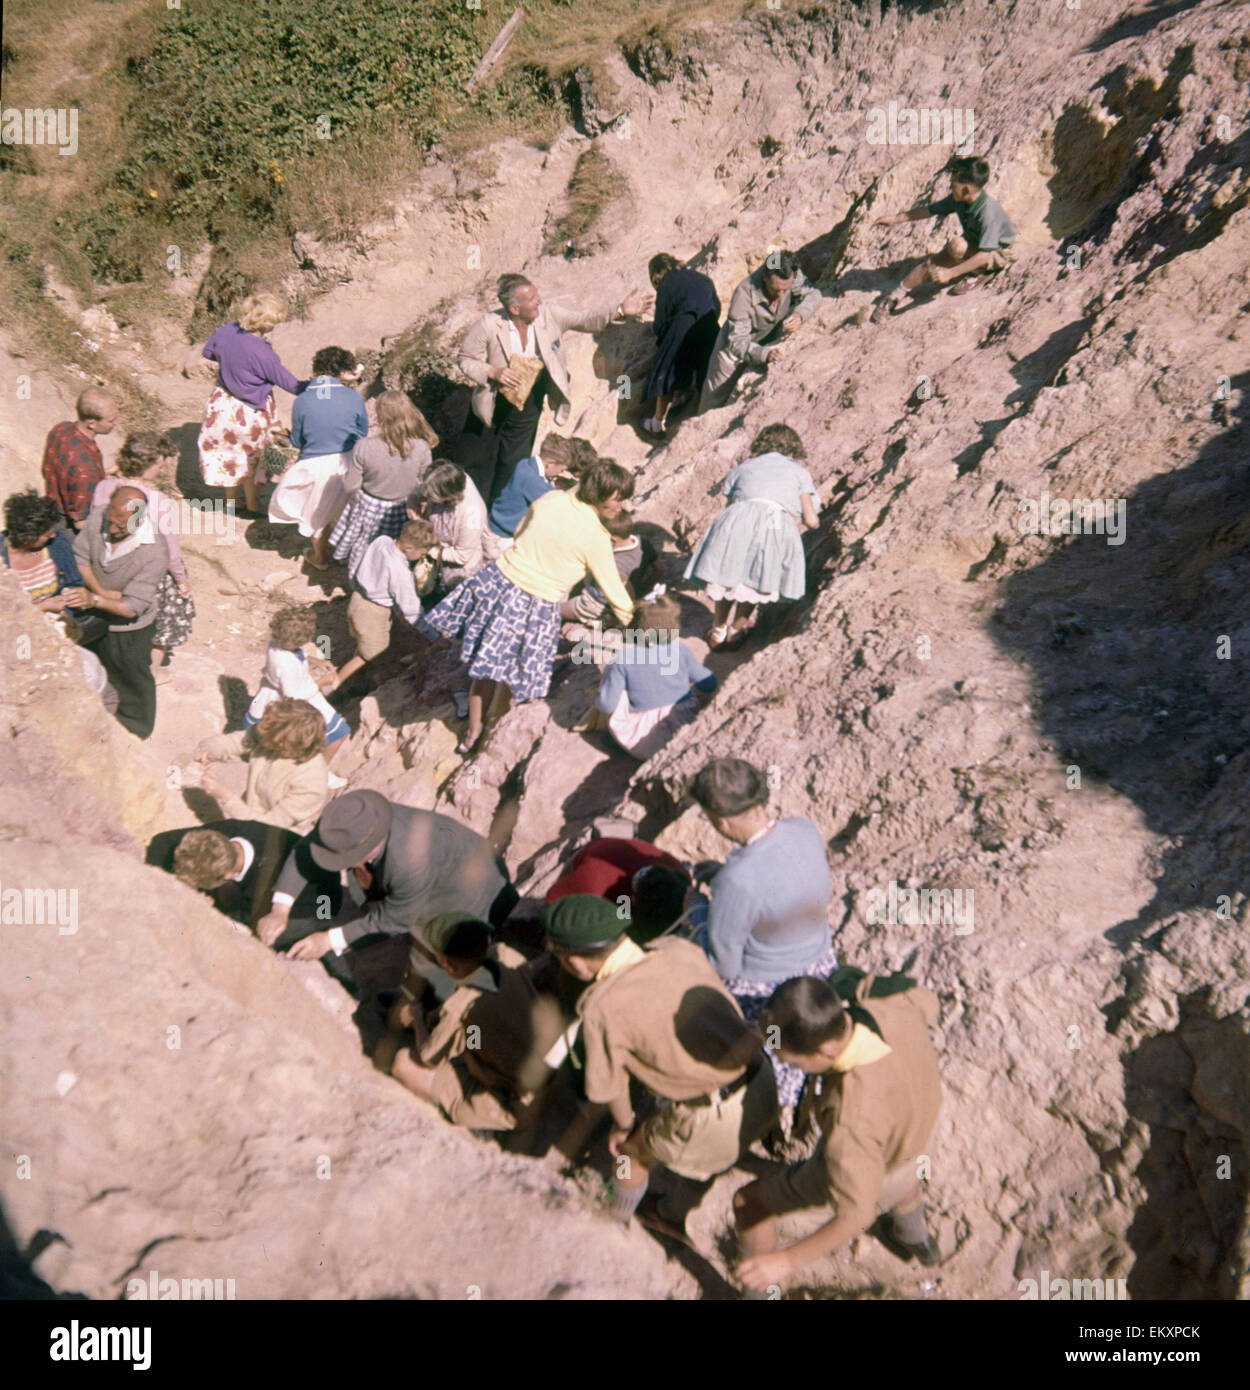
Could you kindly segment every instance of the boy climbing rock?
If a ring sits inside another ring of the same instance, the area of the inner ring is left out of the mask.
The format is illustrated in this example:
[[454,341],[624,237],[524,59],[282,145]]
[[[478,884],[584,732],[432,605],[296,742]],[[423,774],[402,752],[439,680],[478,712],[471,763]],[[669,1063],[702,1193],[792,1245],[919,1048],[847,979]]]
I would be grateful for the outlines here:
[[985,159],[970,156],[953,158],[947,167],[951,177],[950,195],[930,204],[920,204],[904,213],[882,217],[873,224],[878,227],[892,227],[904,221],[918,221],[930,217],[943,218],[953,213],[959,218],[961,234],[950,238],[941,252],[914,268],[872,314],[873,323],[906,309],[909,296],[925,282],[943,286],[959,279],[951,293],[965,294],[978,286],[974,276],[1003,270],[1010,261],[1016,231],[1003,207],[985,192],[991,172]]
[[[816,1260],[840,1248],[871,1226],[895,1254],[931,1267],[941,1262],[939,1250],[925,1223],[918,1160],[929,1149],[941,1099],[938,1060],[927,1030],[938,1018],[937,997],[902,974],[879,978],[846,965],[827,980],[803,976],[779,985],[760,1016],[760,1028],[780,1058],[815,1078],[804,1095],[800,1125],[809,1113],[822,1130],[823,1139],[813,1158],[755,1180],[734,1194],[734,1211],[744,1257],[737,1271],[741,1283],[758,1292],[787,1282]],[[779,1245],[777,1218],[807,1207],[832,1207],[831,1219],[813,1233],[784,1248]],[[888,1212],[884,1227],[873,1218]]]

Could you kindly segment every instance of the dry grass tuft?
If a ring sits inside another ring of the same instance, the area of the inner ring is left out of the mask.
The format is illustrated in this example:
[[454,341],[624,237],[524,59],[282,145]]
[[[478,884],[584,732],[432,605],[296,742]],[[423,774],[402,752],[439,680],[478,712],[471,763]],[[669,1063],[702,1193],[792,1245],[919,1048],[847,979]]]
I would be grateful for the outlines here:
[[562,216],[556,221],[544,247],[546,254],[588,255],[590,234],[602,213],[622,193],[622,179],[612,162],[597,146],[591,146],[579,156],[568,186],[568,205]]

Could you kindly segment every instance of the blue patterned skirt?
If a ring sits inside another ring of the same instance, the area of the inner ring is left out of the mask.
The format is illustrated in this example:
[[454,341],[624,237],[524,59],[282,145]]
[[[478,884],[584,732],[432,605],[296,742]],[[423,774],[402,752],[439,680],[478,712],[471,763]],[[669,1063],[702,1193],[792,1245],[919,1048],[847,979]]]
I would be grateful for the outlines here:
[[[757,1023],[767,1001],[782,982],[761,983],[738,978],[725,981],[725,986],[738,1002],[747,1021]],[[775,1053],[769,1050],[768,1055],[773,1068],[777,1087],[779,1107],[796,1106],[809,1075],[799,1068],[781,1062]],[[825,954],[796,975],[826,979],[839,967],[835,948],[831,945]]]
[[406,521],[406,503],[404,499],[389,501],[373,497],[362,490],[358,490],[351,495],[330,536],[333,558],[340,561],[347,559],[349,578],[353,577],[366,548],[378,536],[398,537]]
[[549,689],[560,631],[559,603],[530,595],[502,575],[496,564],[489,564],[456,587],[451,594],[427,614],[427,620],[441,635],[462,640],[462,660],[468,665],[470,678],[502,681],[519,701],[545,697]]

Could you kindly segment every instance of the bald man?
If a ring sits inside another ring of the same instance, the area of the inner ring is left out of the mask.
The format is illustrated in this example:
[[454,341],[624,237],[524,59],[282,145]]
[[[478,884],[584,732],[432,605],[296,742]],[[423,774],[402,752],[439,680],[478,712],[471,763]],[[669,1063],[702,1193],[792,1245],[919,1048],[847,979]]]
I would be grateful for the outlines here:
[[112,495],[105,506],[91,510],[74,541],[74,553],[86,588],[93,594],[93,608],[109,624],[106,632],[92,644],[118,697],[116,717],[128,729],[144,740],[150,736],[155,723],[156,689],[150,662],[158,591],[169,564],[168,546],[148,515],[145,495],[135,486],[121,486]]
[[89,388],[80,395],[76,404],[77,420],[57,423],[47,435],[42,464],[42,472],[47,496],[57,502],[67,529],[76,533],[90,509],[92,490],[105,475],[102,454],[96,442],[97,437],[111,432],[119,422],[119,409],[113,398],[97,388]]

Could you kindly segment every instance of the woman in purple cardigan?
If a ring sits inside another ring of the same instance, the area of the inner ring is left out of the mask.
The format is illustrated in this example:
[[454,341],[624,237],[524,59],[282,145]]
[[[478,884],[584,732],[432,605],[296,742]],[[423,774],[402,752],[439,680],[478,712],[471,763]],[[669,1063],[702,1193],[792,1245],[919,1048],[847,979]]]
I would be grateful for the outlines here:
[[217,329],[205,345],[202,356],[219,364],[218,384],[208,400],[198,442],[202,479],[207,486],[225,488],[228,500],[237,500],[238,483],[243,483],[246,506],[251,512],[259,511],[257,465],[278,419],[271,388],[278,387],[297,395],[304,386],[286,369],[265,336],[287,316],[283,301],[271,293],[248,297],[241,306],[238,319]]

